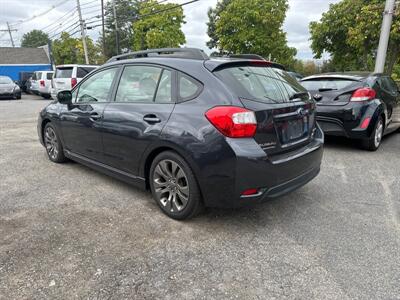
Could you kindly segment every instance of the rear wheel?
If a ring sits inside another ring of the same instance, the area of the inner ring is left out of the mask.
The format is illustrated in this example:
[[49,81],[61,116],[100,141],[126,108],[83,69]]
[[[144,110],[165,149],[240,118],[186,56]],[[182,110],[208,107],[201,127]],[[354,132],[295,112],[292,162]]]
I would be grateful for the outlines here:
[[202,208],[202,202],[199,188],[193,172],[185,160],[175,153],[170,151],[166,151],[158,155],[154,160],[151,166],[149,179],[151,191],[154,199],[165,214],[174,219],[180,220],[192,218],[200,212]]
[[366,139],[362,141],[362,147],[367,150],[371,151],[375,151],[380,147],[383,136],[384,130],[383,118],[380,115],[375,125],[373,133],[371,134],[370,138]]
[[47,123],[44,129],[43,134],[44,143],[46,150],[48,156],[50,160],[56,163],[61,163],[66,161],[66,159],[64,155],[63,149],[60,138],[59,138],[54,127],[51,123]]

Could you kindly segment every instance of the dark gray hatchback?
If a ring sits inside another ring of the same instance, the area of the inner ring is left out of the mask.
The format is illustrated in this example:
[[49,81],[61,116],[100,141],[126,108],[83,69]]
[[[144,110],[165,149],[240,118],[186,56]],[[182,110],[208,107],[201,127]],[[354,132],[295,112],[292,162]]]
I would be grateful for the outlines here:
[[188,48],[178,49],[156,49],[117,56],[82,80],[71,92],[60,92],[57,100],[48,105],[39,115],[38,130],[40,141],[45,146],[50,160],[59,163],[69,158],[145,189],[150,189],[158,205],[169,216],[176,219],[184,219],[194,216],[203,206],[214,207],[235,207],[250,203],[255,203],[285,194],[304,185],[319,173],[323,150],[323,134],[315,120],[315,104],[306,91],[279,65],[259,59],[238,58],[210,59],[200,50]]

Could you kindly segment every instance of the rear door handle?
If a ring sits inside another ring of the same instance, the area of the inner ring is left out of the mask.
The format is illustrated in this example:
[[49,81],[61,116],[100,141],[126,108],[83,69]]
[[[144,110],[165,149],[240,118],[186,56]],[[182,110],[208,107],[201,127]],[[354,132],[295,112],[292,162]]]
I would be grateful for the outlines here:
[[153,114],[148,114],[150,115],[145,115],[143,118],[144,121],[150,124],[160,123],[161,121],[157,116]]
[[101,119],[102,116],[96,112],[92,112],[91,114],[90,112],[90,119],[94,121]]

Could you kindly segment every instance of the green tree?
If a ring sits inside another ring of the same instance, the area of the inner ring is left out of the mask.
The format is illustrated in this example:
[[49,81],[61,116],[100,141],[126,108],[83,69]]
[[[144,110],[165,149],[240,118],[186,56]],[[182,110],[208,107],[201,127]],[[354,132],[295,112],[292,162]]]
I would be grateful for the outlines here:
[[48,34],[47,34],[40,30],[36,30],[36,29],[24,34],[21,40],[21,47],[30,47],[34,48],[42,46],[47,45],[49,38]]
[[208,17],[209,21],[207,23],[207,33],[210,38],[211,39],[207,42],[207,46],[211,49],[217,47],[219,40],[218,36],[216,33],[216,23],[218,19],[219,21],[220,15],[223,11],[224,11],[226,7],[233,0],[221,0],[223,1],[218,1],[215,8],[209,8],[208,13]]
[[133,46],[134,50],[138,50],[154,48],[173,47],[178,47],[182,45],[186,42],[184,33],[182,32],[181,27],[185,22],[182,7],[178,7],[173,3],[161,4],[154,0],[148,0],[150,1],[141,2],[139,6],[139,18],[134,22],[133,27],[134,36],[133,39]]
[[[71,37],[67,32],[63,32],[60,38],[54,41],[52,49],[54,59],[56,64],[84,64],[85,60],[82,40],[79,38],[75,38]],[[91,38],[87,37],[86,41],[88,52],[89,60],[91,64],[97,64],[101,63],[101,57],[100,50],[94,43]]]
[[[385,0],[342,0],[341,2],[331,5],[329,10],[323,14],[320,22],[310,22],[311,46],[316,58],[320,58],[324,52],[329,52],[331,56],[330,65],[336,70],[342,71],[358,69],[365,70],[370,70],[374,68],[375,53],[378,46],[380,30],[382,21],[382,15]],[[392,27],[389,45],[386,72],[391,73],[394,65],[398,62],[400,54],[400,18],[395,17]]]
[[212,38],[209,42],[209,46],[214,46],[218,48],[220,52],[235,53],[251,53],[258,54],[266,58],[270,56],[274,60],[291,68],[295,62],[294,57],[297,52],[295,48],[288,47],[287,42],[286,35],[282,28],[288,6],[288,0],[232,0],[225,3],[221,3],[220,7],[216,7],[215,15],[211,11],[209,23],[209,32],[212,32]]
[[[120,53],[129,52],[127,51],[132,50],[133,30],[132,24],[134,19],[137,18],[140,0],[115,0],[115,4],[117,19],[119,39],[120,49]],[[107,59],[117,54],[116,43],[116,33],[115,29],[113,9],[112,5],[112,1],[107,1],[105,7],[105,58]],[[102,47],[102,41],[103,37],[101,36],[98,41],[98,45]]]

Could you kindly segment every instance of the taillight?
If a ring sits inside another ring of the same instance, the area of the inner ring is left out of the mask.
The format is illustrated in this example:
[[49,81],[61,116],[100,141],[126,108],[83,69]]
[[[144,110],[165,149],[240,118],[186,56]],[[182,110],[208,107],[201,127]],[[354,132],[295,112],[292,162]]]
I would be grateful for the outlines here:
[[71,78],[71,88],[73,88],[77,83],[77,79],[75,78]]
[[44,87],[45,85],[45,81],[44,80],[40,80],[40,86]]
[[365,87],[366,88],[361,88],[356,90],[353,94],[350,100],[354,102],[367,101],[375,99],[376,95],[376,94],[375,90],[371,88]]
[[206,112],[205,115],[208,120],[224,135],[228,137],[235,138],[253,137],[256,131],[257,125],[256,118],[254,112],[240,107],[230,106],[219,106],[211,109]]
[[244,191],[243,191],[241,195],[244,196],[249,196],[258,194],[258,189],[254,188],[249,188],[251,189],[248,189]]

